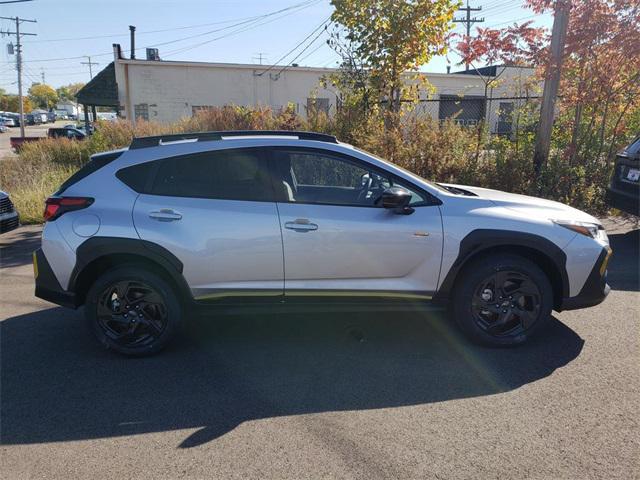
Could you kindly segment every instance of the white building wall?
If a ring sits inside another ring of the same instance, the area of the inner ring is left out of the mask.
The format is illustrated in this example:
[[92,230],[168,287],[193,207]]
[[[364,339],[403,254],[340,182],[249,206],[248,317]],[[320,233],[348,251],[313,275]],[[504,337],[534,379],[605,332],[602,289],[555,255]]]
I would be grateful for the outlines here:
[[159,62],[121,60],[116,63],[116,78],[123,117],[130,118],[130,111],[135,109],[135,105],[148,104],[149,121],[172,122],[184,117],[191,117],[193,108],[230,105],[249,106],[261,105],[279,109],[293,102],[301,115],[306,113],[307,98],[314,96],[330,99],[330,104],[335,108],[335,93],[321,88],[319,82],[324,72],[318,69],[309,70],[299,68],[288,70],[277,76],[278,69],[263,73],[267,67],[214,64]]
[[[149,121],[173,122],[185,117],[191,117],[195,108],[230,105],[247,106],[268,106],[274,109],[280,109],[291,103],[302,116],[306,115],[307,98],[328,98],[331,112],[335,110],[337,100],[335,91],[321,87],[321,78],[336,70],[304,67],[291,67],[279,74],[280,67],[273,67],[268,71],[269,66],[213,63],[152,61],[119,59],[115,63],[116,78],[121,107],[120,114],[125,118],[132,118],[137,104],[141,115],[147,113]],[[485,95],[484,81],[476,75],[426,73],[427,80],[434,89],[420,93],[422,98],[438,99],[442,95],[449,95],[481,97]],[[524,95],[522,85],[532,74],[532,70],[508,67],[500,77],[497,87],[486,93],[493,97],[512,97]],[[493,131],[498,117],[499,101],[487,103],[486,118]],[[421,113],[438,119],[438,102],[427,102],[419,107]]]

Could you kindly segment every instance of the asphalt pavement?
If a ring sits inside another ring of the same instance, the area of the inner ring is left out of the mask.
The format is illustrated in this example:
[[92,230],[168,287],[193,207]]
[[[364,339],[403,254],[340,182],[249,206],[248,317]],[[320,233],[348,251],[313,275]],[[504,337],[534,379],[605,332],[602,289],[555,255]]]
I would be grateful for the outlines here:
[[529,344],[515,349],[488,349],[470,345],[438,312],[258,315],[194,319],[184,333],[163,353],[146,359],[127,359],[101,349],[86,330],[81,312],[60,308],[34,297],[30,252],[39,245],[39,227],[25,227],[0,237],[0,375],[0,469],[3,479],[140,478],[209,478],[508,479],[640,479],[640,234],[636,224],[619,220],[606,221],[614,253],[608,276],[613,291],[604,303],[590,309],[555,314],[550,326]]

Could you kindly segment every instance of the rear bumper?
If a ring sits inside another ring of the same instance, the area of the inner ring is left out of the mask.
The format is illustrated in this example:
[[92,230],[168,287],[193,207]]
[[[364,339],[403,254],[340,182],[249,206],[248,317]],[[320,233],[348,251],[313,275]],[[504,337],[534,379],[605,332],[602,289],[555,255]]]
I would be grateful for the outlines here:
[[35,285],[35,296],[44,300],[66,307],[77,309],[78,305],[76,295],[72,292],[63,290],[53,272],[42,250],[38,249],[33,254]]
[[563,298],[559,311],[577,309],[590,307],[602,303],[609,293],[610,288],[606,281],[607,275],[607,268],[608,262],[612,254],[612,250],[607,246],[601,252],[592,270],[579,294],[573,297],[567,297]]
[[610,188],[607,188],[605,199],[606,203],[610,206],[631,214],[638,216],[640,215],[640,198],[637,193],[633,193]]

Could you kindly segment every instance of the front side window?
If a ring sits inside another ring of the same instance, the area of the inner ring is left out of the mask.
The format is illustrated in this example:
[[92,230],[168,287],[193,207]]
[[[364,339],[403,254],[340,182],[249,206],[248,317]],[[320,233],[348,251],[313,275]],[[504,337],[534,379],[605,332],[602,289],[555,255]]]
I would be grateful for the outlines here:
[[291,151],[275,150],[273,154],[275,175],[274,184],[281,192],[280,198],[291,202],[354,206],[365,206],[372,207],[379,206],[383,191],[392,186],[400,186],[412,192],[411,205],[417,205],[425,202],[425,198],[420,194],[403,183],[369,168],[364,164],[353,162],[340,157],[315,151]]
[[150,193],[156,195],[251,201],[273,201],[273,196],[270,178],[266,162],[260,153],[256,150],[221,150],[171,158],[159,161],[158,169]]

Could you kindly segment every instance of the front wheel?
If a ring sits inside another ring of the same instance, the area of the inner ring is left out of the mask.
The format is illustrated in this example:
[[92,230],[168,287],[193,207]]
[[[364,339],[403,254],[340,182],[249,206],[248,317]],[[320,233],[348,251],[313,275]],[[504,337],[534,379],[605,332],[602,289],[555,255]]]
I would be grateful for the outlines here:
[[169,343],[181,322],[182,312],[177,295],[168,283],[160,276],[141,267],[123,266],[108,271],[96,280],[87,294],[85,305],[85,317],[98,340],[106,347],[124,355],[135,356],[149,355],[158,352]]
[[553,291],[549,280],[546,275],[537,265],[522,257],[510,254],[494,254],[473,262],[460,273],[460,279],[456,284],[453,299],[453,313],[454,319],[467,336],[477,343],[492,346],[511,346],[522,344],[536,332],[549,320],[553,306]]

